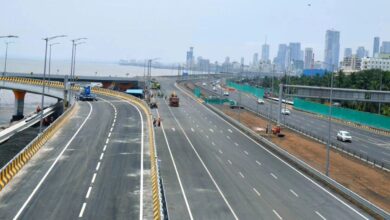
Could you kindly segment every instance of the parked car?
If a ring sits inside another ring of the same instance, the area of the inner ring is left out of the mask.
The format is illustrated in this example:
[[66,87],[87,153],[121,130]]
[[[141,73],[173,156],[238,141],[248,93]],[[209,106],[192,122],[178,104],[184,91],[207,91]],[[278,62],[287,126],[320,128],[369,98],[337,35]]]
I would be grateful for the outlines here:
[[217,91],[217,88],[215,86],[211,89],[214,91]]
[[259,98],[258,100],[257,98],[257,103],[260,104],[264,104],[265,103],[263,99]]
[[289,109],[282,108],[284,109],[281,110],[281,114],[286,115],[290,115],[291,113]]
[[348,131],[346,131],[340,130],[339,132],[338,130],[337,136],[337,140],[345,142],[352,142],[352,137]]
[[202,86],[206,86],[207,85],[205,81],[204,83],[203,81]]
[[244,107],[239,105],[231,105],[230,108],[233,109],[244,109]]
[[224,91],[223,94],[225,96],[229,96],[229,92],[228,91]]

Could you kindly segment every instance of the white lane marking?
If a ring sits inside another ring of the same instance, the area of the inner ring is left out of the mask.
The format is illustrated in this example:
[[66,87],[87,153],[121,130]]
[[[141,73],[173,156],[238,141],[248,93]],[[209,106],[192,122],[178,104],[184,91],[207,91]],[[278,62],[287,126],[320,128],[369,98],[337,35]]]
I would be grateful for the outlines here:
[[98,162],[96,167],[96,171],[98,171],[100,167],[100,162]]
[[[184,201],[186,205],[187,210],[189,214],[190,219],[193,220],[192,212],[191,211],[186,194],[183,187],[181,179],[179,173],[177,169],[176,163],[173,156],[168,140],[165,132],[164,129],[163,123],[161,123],[161,126],[165,141],[167,145],[168,149],[173,165],[175,171],[179,184],[184,200]],[[157,113],[160,118],[159,112],[157,109]]]
[[103,153],[106,149],[107,147],[107,145],[104,145],[103,149]]
[[84,202],[81,209],[79,214],[79,218],[82,218],[83,216],[84,211],[86,206],[86,203]]
[[108,137],[112,136],[111,135],[111,132],[109,132]]
[[116,119],[114,119],[113,122],[114,125],[116,123]]
[[296,192],[291,189],[289,190],[294,196],[299,197],[299,196]]
[[30,202],[32,198],[43,183],[58,161],[65,151],[66,150],[77,135],[84,126],[87,121],[90,117],[93,110],[93,106],[88,102],[87,103],[89,104],[90,108],[89,114],[87,116],[84,120],[83,122],[70,139],[67,143],[63,149],[54,161],[53,163],[39,182],[27,199],[17,213],[13,219],[15,220],[19,218],[19,217],[26,207],[29,202]]
[[272,173],[269,174],[273,177],[273,178],[278,179],[276,175]]
[[[252,141],[252,142],[277,159],[282,163],[289,167],[317,187],[325,192],[334,199],[336,200],[347,207],[358,215],[362,218],[368,220],[370,220],[368,218],[351,206],[326,189],[304,174],[288,163],[260,144],[246,134],[217,114],[210,109],[203,105],[197,102],[197,100],[192,97],[188,92],[181,88],[176,83],[174,84],[177,89],[181,91],[185,94],[196,103],[207,111],[209,112],[218,118],[223,121],[238,132]],[[296,159],[298,159],[296,157],[292,156]],[[222,129],[221,132],[222,134]]]
[[262,196],[261,195],[254,187],[253,190],[258,196]]
[[192,132],[196,132],[195,131],[192,127],[191,130]]
[[227,130],[231,133],[232,133],[234,132],[230,129]]
[[256,159],[256,163],[261,166],[262,164],[258,161]]
[[208,129],[213,133],[214,133],[214,130],[212,129]]
[[273,209],[274,214],[281,220],[284,219],[274,210]]
[[110,132],[114,131],[113,130],[113,127],[111,127]]
[[248,155],[250,154],[246,151],[243,152],[247,155]]
[[223,154],[222,150],[218,150],[219,153],[222,154]]
[[245,177],[240,171],[239,174],[242,178],[246,178]]
[[104,153],[101,153],[100,158],[100,160],[102,160],[104,155]]
[[228,162],[231,166],[232,164],[232,163],[229,159]]
[[315,211],[316,214],[324,220],[325,220],[327,219],[323,216],[317,211]]
[[114,127],[115,124],[113,122],[111,127]]
[[216,143],[212,142],[212,145],[215,146],[215,144]]
[[230,136],[225,136],[229,139],[231,139]]
[[234,142],[235,146],[239,146],[239,144],[235,142],[235,144]]
[[187,135],[185,131],[176,117],[173,113],[171,109],[169,107],[169,110],[174,119],[183,133],[187,140],[191,146],[196,155],[206,171],[210,178],[220,194],[223,199],[231,212],[235,219],[238,220],[238,218],[236,214],[232,208],[230,204],[227,200],[225,196],[221,190],[219,186],[216,182],[214,178],[207,167],[197,151],[191,141]]
[[96,178],[97,173],[94,173],[91,181],[91,184],[93,184]]
[[171,127],[172,131],[175,131],[175,128],[173,126],[172,129]]
[[88,189],[86,196],[86,199],[88,199],[92,189],[92,187],[91,185]]
[[109,138],[106,139],[106,144],[108,144],[109,140]]

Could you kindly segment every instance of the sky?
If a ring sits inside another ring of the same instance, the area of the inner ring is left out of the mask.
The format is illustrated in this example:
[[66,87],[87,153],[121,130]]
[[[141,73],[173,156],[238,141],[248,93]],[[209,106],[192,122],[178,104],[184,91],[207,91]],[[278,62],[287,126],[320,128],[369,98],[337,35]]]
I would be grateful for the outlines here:
[[[378,36],[383,40],[390,41],[390,0],[384,0],[260,0],[199,0],[195,1],[181,0],[65,0],[1,0],[0,27],[0,35],[18,35],[19,39],[11,39],[14,43],[9,45],[9,57],[16,58],[43,59],[45,46],[42,38],[64,34],[69,37],[54,40],[50,43],[58,42],[61,44],[53,46],[53,59],[66,60],[71,58],[71,38],[87,37],[86,44],[79,45],[77,51],[78,59],[89,61],[117,61],[121,59],[145,59],[159,57],[161,62],[185,62],[186,51],[193,45],[195,55],[221,62],[228,56],[233,60],[239,61],[242,56],[247,64],[252,59],[253,53],[261,51],[261,46],[266,40],[270,47],[271,58],[275,57],[279,43],[301,42],[303,48],[313,46],[316,60],[323,60],[325,33],[328,28],[340,31],[341,58],[345,47],[352,47],[354,52],[358,46],[364,46],[372,53],[373,36]],[[0,57],[4,57],[5,44],[0,42]]]

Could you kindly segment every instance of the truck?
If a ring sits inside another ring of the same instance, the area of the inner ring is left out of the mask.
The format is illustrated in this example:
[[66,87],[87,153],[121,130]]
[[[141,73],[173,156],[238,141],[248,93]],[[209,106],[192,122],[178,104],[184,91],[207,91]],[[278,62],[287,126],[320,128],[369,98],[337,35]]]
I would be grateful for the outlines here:
[[174,107],[179,107],[179,98],[177,96],[175,92],[172,92],[169,98],[169,106]]
[[96,95],[92,93],[91,92],[91,88],[88,84],[88,86],[85,86],[80,88],[80,92],[77,96],[77,99],[83,101],[92,101],[97,100]]

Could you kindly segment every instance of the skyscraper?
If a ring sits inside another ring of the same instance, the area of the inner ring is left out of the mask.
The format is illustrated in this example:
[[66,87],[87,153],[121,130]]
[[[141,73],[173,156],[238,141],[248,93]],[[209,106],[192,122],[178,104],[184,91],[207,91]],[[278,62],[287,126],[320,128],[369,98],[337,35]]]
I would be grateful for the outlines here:
[[380,42],[380,38],[378,37],[374,37],[373,50],[373,55],[371,56],[376,57],[377,57],[379,53]]
[[352,57],[352,48],[345,48],[344,53],[344,58],[347,57]]
[[269,51],[270,53],[269,49],[269,45],[268,44],[264,44],[263,43],[262,48],[261,60],[266,62],[269,61]]
[[290,54],[289,52],[290,57],[290,61],[299,60],[301,60],[301,44],[298,42],[291,42],[290,44],[289,42],[289,46]]
[[288,49],[288,46],[285,44],[279,44],[278,48],[278,52],[277,54],[276,61],[275,59],[279,71],[284,71],[286,66],[286,57]]
[[357,58],[361,58],[360,59],[366,56],[366,51],[364,47],[362,46],[361,46],[357,48],[356,53]]
[[186,61],[187,69],[192,69],[194,59],[193,48],[194,47],[190,47],[190,49],[191,50],[187,51]]
[[383,41],[382,44],[381,48],[380,53],[385,54],[390,54],[390,41]]
[[257,66],[258,62],[258,53],[254,53],[253,57],[252,66],[255,66],[253,67]]
[[241,57],[241,65],[244,66],[244,57]]
[[338,67],[339,60],[340,40],[340,32],[338,31],[332,30],[328,30],[326,31],[325,42],[325,50],[324,61],[325,69],[331,71],[335,71]]
[[312,69],[314,60],[313,59],[313,49],[311,48],[305,48],[304,63],[304,68],[307,69]]

